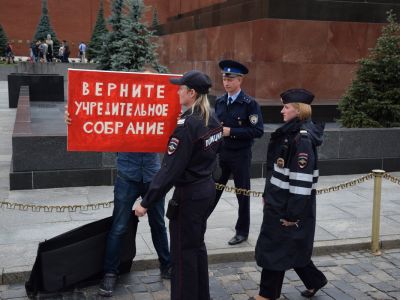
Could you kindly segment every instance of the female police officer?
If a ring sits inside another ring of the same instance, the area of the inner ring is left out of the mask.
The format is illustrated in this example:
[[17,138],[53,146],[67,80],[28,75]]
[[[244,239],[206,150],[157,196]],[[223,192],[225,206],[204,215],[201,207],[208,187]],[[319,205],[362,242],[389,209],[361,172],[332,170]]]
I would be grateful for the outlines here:
[[316,216],[316,193],[315,186],[318,180],[317,155],[316,147],[322,144],[323,126],[318,126],[310,120],[311,114],[311,103],[314,97],[309,91],[302,89],[292,89],[280,94],[284,106],[281,112],[285,123],[272,134],[268,149],[267,160],[267,176],[264,194],[264,216],[259,237],[256,246],[256,262],[262,269],[259,295],[254,299],[276,299],[280,296],[285,270],[293,268],[308,289],[300,293],[305,297],[311,297],[327,283],[326,277],[316,268],[311,260],[314,239]]
[[207,94],[212,82],[207,75],[197,71],[189,71],[178,79],[170,79],[171,83],[180,85],[179,94],[181,104],[189,109],[178,119],[177,126],[170,138],[167,151],[160,170],[154,178],[141,204],[136,207],[135,211],[137,216],[143,216],[148,208],[152,206],[155,201],[164,195],[175,185],[175,191],[168,207],[167,215],[170,219],[171,254],[172,260],[171,299],[176,300],[190,299],[195,300],[210,299],[209,289],[207,253],[204,241],[207,218],[211,210],[215,197],[215,183],[211,176],[216,164],[216,155],[223,137],[223,128],[211,112]]

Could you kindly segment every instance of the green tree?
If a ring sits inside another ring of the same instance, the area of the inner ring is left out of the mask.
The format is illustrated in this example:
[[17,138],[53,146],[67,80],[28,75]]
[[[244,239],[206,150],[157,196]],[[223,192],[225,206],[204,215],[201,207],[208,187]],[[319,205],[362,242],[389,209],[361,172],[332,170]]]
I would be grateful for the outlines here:
[[376,46],[371,51],[369,57],[359,60],[360,65],[355,78],[339,105],[341,116],[340,122],[346,127],[395,127],[400,126],[400,26],[393,11],[388,11],[388,24],[384,26],[381,36],[378,38]]
[[54,49],[53,48],[54,53],[59,47],[59,43],[60,44],[54,31],[50,23],[50,19],[48,15],[47,0],[42,0],[42,13],[33,39],[34,41],[41,40],[46,40],[48,34],[50,34],[53,41]]
[[152,21],[152,28],[156,28],[159,25],[158,12],[155,6],[153,10]]
[[88,45],[87,53],[87,57],[89,61],[92,60],[96,61],[98,56],[103,50],[103,42],[104,36],[108,31],[106,26],[106,22],[104,16],[104,5],[103,0],[100,1],[100,6],[97,17],[96,23],[92,34],[91,39]]
[[117,42],[121,40],[123,36],[122,31],[123,13],[122,13],[124,5],[124,0],[114,0],[112,3],[112,9],[110,18],[108,19],[108,23],[111,27],[111,31],[106,33],[102,37],[103,50],[99,53],[97,57],[99,64],[99,68],[103,70],[113,70],[111,63],[111,55],[117,53],[119,49],[117,47]]
[[5,51],[7,46],[8,40],[8,39],[4,30],[1,24],[0,25],[0,57],[4,57],[5,55]]
[[[112,14],[109,22],[113,30],[106,36],[105,43],[106,48],[103,52],[102,59],[100,59],[100,68],[106,70],[131,71],[141,71],[145,66],[150,65],[159,72],[166,72],[166,68],[159,64],[156,51],[156,46],[154,42],[154,36],[153,31],[149,30],[145,24],[141,22],[144,9],[143,0],[114,0],[112,8]],[[127,11],[126,15],[122,11]]]

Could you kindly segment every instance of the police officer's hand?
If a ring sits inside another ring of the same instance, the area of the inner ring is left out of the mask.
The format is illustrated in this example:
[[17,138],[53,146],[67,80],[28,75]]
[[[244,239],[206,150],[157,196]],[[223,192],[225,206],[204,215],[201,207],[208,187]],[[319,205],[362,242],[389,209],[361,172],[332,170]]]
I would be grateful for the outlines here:
[[223,127],[223,136],[230,136],[230,132],[231,128],[229,127]]
[[147,212],[147,209],[143,207],[142,207],[140,203],[139,202],[135,209],[135,215],[139,217],[143,217]]
[[299,220],[295,222],[291,222],[284,219],[279,220],[282,222],[282,225],[287,227],[294,226],[298,227]]
[[69,125],[71,124],[71,119],[68,111],[68,107],[66,104],[65,108],[64,119],[66,124]]

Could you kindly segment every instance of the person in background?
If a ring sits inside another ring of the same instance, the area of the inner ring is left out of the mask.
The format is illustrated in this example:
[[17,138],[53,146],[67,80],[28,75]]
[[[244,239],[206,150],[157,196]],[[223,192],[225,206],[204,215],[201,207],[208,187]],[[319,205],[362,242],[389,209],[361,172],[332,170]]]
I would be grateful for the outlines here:
[[70,48],[67,41],[65,40],[64,39],[62,43],[63,49],[62,55],[61,62],[65,63],[69,63]]
[[7,43],[7,46],[5,52],[6,60],[7,64],[14,63],[14,57],[13,48],[11,44],[12,43]]
[[42,62],[47,62],[46,56],[47,56],[48,45],[47,45],[45,41],[41,41],[39,45],[40,61],[40,62],[44,63]]
[[58,61],[61,61],[62,62],[64,50],[64,47],[62,43],[61,46],[59,48],[57,57]]
[[47,62],[52,62],[54,54],[54,43],[52,39],[50,34],[48,34],[47,37],[46,41],[47,47],[47,53],[46,58]]
[[79,54],[81,62],[81,63],[85,63],[86,61],[86,50],[87,48],[86,44],[82,41],[79,46]]

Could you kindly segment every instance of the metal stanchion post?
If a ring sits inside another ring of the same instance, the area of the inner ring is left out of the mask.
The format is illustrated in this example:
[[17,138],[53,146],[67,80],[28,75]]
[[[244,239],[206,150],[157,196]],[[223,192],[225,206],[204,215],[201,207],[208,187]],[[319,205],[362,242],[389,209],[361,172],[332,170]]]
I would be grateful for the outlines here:
[[385,170],[372,170],[374,177],[374,185],[373,206],[372,223],[371,246],[371,250],[374,255],[381,255],[380,246],[380,221],[381,199],[382,176],[385,174]]

